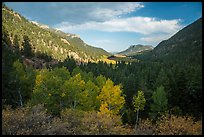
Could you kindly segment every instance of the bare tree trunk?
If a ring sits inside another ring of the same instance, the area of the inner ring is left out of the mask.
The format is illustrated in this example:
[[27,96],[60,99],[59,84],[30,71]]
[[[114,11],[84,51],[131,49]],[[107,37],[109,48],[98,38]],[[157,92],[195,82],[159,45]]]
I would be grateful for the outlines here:
[[[18,90],[19,98],[20,105],[22,108],[23,105],[21,93],[20,91],[21,89],[19,86]],[[17,79],[17,73],[16,75],[16,81]]]
[[22,98],[20,90],[20,86],[18,90],[20,105],[22,108],[23,105]]
[[76,106],[76,98],[75,96],[74,103],[74,110]]
[[138,120],[139,110],[137,110],[137,115],[136,120],[135,129],[136,129],[138,124]]
[[62,104],[61,100],[59,101],[60,105],[60,110],[62,108]]

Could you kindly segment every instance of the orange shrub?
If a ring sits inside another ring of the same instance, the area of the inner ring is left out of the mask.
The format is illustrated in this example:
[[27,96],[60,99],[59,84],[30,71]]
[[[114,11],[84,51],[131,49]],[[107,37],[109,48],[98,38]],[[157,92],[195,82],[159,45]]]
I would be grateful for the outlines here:
[[49,115],[46,114],[46,111],[42,105],[37,105],[39,106],[34,106],[32,109],[28,107],[17,108],[15,109],[11,109],[11,107],[7,106],[2,112],[2,134],[7,135],[24,135],[37,134],[41,134],[42,132],[43,131],[49,127],[49,124],[51,120]]
[[109,135],[128,134],[132,134],[132,130],[128,127],[122,126],[122,124],[121,117],[117,115],[107,114],[99,112],[94,111],[92,112],[87,112],[84,116],[82,120],[82,123],[85,128],[84,132],[85,134],[98,135]]
[[156,134],[163,135],[202,135],[202,122],[200,121],[196,122],[195,123],[191,117],[185,117],[170,115],[172,116],[165,115],[161,117],[160,122],[157,123],[157,127],[155,131]]
[[155,126],[156,125],[153,125],[151,120],[147,119],[143,120],[142,119],[139,123],[139,125],[137,129],[136,129],[134,134],[139,135],[153,135],[154,134]]

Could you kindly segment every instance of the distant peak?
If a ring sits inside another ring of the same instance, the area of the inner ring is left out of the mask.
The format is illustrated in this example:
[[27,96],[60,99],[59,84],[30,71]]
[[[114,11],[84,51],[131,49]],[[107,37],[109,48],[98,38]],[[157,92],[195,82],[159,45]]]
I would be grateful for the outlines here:
[[154,47],[150,45],[146,45],[138,44],[136,45],[131,45],[129,48],[141,47],[145,47],[152,48]]
[[131,55],[135,55],[140,53],[144,51],[151,50],[153,49],[153,46],[149,45],[146,45],[139,44],[135,45],[132,45],[127,49],[123,51],[118,53],[118,54],[123,55],[127,55],[127,56]]

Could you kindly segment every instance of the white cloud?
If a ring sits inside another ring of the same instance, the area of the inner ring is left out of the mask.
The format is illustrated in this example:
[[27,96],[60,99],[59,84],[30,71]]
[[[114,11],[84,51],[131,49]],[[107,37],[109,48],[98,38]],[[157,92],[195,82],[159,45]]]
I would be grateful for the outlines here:
[[74,31],[79,30],[94,30],[110,32],[134,32],[146,35],[156,33],[165,33],[170,34],[174,33],[179,30],[182,26],[178,23],[180,23],[180,19],[168,20],[157,19],[149,17],[130,17],[128,18],[120,18],[112,19],[107,21],[101,22],[92,21],[83,23],[84,24],[72,24],[68,22],[63,22],[55,26],[55,28],[59,29],[66,32]]
[[[102,2],[98,3],[90,2],[88,3],[84,2],[79,3],[55,3],[51,4],[54,10],[61,9],[56,12],[61,12],[57,15],[64,19],[60,23],[54,26],[53,27],[68,33],[73,33],[79,31],[94,30],[106,32],[132,32],[140,34],[142,38],[138,39],[142,42],[147,43],[153,45],[157,45],[161,40],[167,39],[175,33],[182,28],[180,19],[172,19],[170,20],[160,19],[152,17],[132,16],[127,17],[126,15],[142,8],[144,8],[144,4],[139,2],[116,2],[118,3],[110,2]],[[99,44],[106,42],[102,40],[95,43]]]
[[137,10],[144,7],[144,5],[140,3],[129,3],[131,2],[124,3],[118,2],[120,3],[103,3],[98,6],[97,8],[97,6],[92,10],[94,11],[90,12],[89,16],[93,17],[97,19],[109,20],[115,18],[119,17],[121,15],[127,14]]
[[140,40],[141,41],[144,43],[149,44],[154,46],[158,45],[161,41],[166,40],[168,39],[176,33],[177,32],[173,33],[165,34],[154,35],[150,35],[145,37],[141,37]]
[[56,3],[49,3],[48,6],[53,9],[54,12],[55,10],[55,15],[59,15],[57,16],[63,21],[65,21],[77,24],[82,23],[84,23],[88,21],[97,21],[97,22],[110,20],[111,19],[116,18],[122,15],[124,15],[142,8],[145,6],[140,2],[94,2],[58,2]]

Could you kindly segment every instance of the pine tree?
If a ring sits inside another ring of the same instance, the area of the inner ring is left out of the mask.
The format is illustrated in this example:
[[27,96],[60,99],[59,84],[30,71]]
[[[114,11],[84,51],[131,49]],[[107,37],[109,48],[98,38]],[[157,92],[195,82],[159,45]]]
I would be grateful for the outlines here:
[[151,118],[155,120],[157,118],[163,113],[167,110],[168,101],[166,93],[163,86],[161,84],[161,86],[157,88],[155,92],[154,92],[152,96],[153,104],[151,104],[151,112],[149,114]]
[[24,55],[27,57],[32,57],[33,55],[31,46],[30,41],[27,35],[24,35],[23,39],[24,39],[23,43],[22,44],[24,48],[22,54],[23,52],[23,56]]
[[11,46],[11,42],[12,43],[10,39],[8,31],[6,30],[4,26],[2,26],[2,45],[5,46]]

